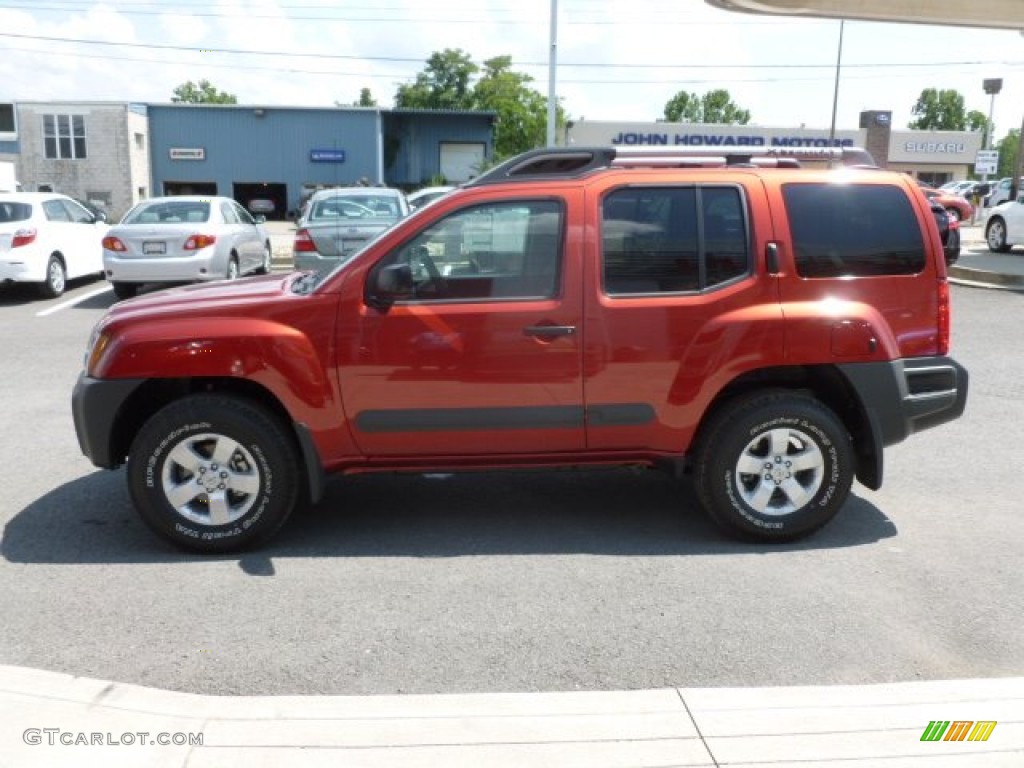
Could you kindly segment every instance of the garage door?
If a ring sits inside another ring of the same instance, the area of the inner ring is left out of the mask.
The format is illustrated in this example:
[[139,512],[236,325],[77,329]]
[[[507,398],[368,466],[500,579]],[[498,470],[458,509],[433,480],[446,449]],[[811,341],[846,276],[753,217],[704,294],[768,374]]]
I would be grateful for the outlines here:
[[462,183],[480,174],[485,154],[485,145],[481,143],[442,143],[440,149],[440,169],[441,173],[449,183]]

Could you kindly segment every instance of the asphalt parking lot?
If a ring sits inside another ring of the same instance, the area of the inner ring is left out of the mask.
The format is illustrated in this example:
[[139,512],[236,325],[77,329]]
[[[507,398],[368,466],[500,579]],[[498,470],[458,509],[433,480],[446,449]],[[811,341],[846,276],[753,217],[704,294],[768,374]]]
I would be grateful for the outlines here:
[[1024,673],[1019,543],[1024,535],[1016,426],[1024,422],[1024,356],[1017,354],[1023,294],[954,287],[954,354],[972,371],[971,394],[965,417],[889,450],[885,487],[875,494],[859,487],[834,523],[807,542],[768,549],[725,540],[698,512],[691,488],[658,473],[622,471],[485,473],[462,476],[366,476],[334,481],[324,502],[296,517],[266,549],[239,557],[198,557],[171,550],[146,531],[131,508],[122,473],[96,470],[78,453],[68,403],[90,328],[114,299],[102,283],[83,282],[59,300],[41,301],[24,288],[0,291],[0,329],[6,342],[0,387],[9,412],[0,442],[7,469],[2,513],[0,663],[194,692],[241,694],[610,690],[677,686],[794,685],[1013,676]]

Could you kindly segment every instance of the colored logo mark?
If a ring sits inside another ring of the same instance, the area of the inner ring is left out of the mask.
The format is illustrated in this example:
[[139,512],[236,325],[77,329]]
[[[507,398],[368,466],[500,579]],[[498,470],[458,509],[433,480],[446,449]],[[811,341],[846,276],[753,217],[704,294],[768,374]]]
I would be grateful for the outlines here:
[[997,721],[930,721],[919,740],[924,741],[987,741],[995,728]]

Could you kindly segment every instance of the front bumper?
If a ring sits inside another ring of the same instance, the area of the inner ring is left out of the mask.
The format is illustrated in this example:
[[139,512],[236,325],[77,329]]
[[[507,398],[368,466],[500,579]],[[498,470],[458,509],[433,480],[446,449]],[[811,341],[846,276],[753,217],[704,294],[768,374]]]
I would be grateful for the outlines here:
[[115,434],[118,420],[122,414],[127,401],[143,383],[143,379],[113,379],[103,380],[90,377],[83,372],[78,378],[72,394],[72,412],[76,434],[81,451],[97,467],[112,469],[121,465],[125,459],[123,452],[116,450]]

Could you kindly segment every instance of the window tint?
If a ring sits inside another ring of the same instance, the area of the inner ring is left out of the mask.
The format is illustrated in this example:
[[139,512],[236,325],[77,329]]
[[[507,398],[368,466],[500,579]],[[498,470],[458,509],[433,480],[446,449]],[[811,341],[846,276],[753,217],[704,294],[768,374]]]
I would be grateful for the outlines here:
[[239,219],[237,213],[232,205],[228,202],[222,202],[220,205],[220,209],[222,217],[225,223],[230,224],[234,224],[239,223]]
[[514,201],[476,207],[459,211],[430,226],[382,262],[378,269],[391,264],[409,264],[412,270],[414,299],[454,301],[506,298],[544,298],[556,296],[559,283],[563,221],[562,206],[554,201]]
[[698,291],[746,274],[749,269],[746,220],[740,190],[733,187],[700,187],[648,188],[617,189],[606,196],[602,205],[602,231],[604,282],[606,292],[611,295]]
[[887,185],[849,185],[808,183],[783,185],[783,192],[790,225],[798,275],[805,277],[829,277],[915,274],[924,268],[926,255],[922,235],[910,201],[900,188]]
[[123,219],[122,224],[177,223],[185,222],[198,223],[209,221],[210,204],[206,202],[176,201],[143,203],[132,209]]
[[236,202],[232,202],[232,206],[240,223],[250,225],[255,225],[255,221],[248,211],[245,210],[241,205]]
[[95,220],[94,216],[82,206],[71,200],[63,200],[62,203],[67,210],[71,221],[77,223],[92,224]]
[[31,216],[32,210],[30,205],[16,202],[2,201],[0,204],[0,223],[8,223],[28,220]]
[[41,204],[46,218],[50,221],[60,221],[71,222],[71,216],[60,200],[46,200]]

